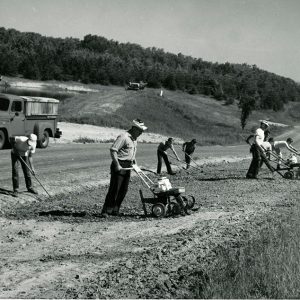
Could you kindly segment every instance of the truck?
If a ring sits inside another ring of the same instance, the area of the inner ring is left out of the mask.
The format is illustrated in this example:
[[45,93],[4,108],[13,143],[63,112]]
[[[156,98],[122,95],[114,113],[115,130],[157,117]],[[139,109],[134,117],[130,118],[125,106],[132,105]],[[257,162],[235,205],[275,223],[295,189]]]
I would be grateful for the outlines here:
[[51,98],[41,97],[18,96],[7,94],[0,94],[0,149],[3,149],[9,146],[9,138],[16,136],[26,136],[32,133],[37,134],[37,147],[41,148],[45,148],[48,146],[50,137],[57,138],[61,137],[62,133],[57,126],[58,110],[59,100]]
[[126,88],[126,90],[143,90],[147,85],[147,83],[145,83],[141,81],[142,82],[136,83],[138,82],[129,82],[129,83]]

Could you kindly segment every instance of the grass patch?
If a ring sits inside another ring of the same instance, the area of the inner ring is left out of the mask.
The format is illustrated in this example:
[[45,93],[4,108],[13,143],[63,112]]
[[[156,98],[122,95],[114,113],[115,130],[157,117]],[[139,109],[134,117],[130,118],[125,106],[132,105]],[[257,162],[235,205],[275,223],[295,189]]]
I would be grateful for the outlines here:
[[259,237],[253,241],[249,241],[244,247],[229,251],[225,249],[220,250],[217,268],[209,273],[210,282],[203,289],[203,282],[200,282],[200,287],[197,291],[195,297],[206,298],[279,298],[300,298],[300,235],[299,206],[296,211],[290,216],[280,223],[270,222],[260,233]]
[[73,140],[73,142],[78,143],[88,144],[95,143],[109,143],[114,141],[114,139],[106,139],[104,140],[94,139],[87,137],[80,137],[78,138]]
[[[246,129],[242,130],[240,124],[240,111],[236,105],[225,105],[220,101],[199,95],[190,95],[181,92],[165,91],[165,97],[158,97],[156,89],[147,89],[138,93],[115,87],[107,87],[95,93],[88,93],[84,95],[77,95],[71,98],[65,99],[60,103],[60,121],[64,121],[85,124],[126,129],[131,126],[132,120],[136,118],[142,119],[148,127],[149,132],[155,133],[167,136],[172,136],[181,138],[185,140],[190,140],[196,138],[199,146],[204,145],[230,145],[242,143],[250,133],[250,128],[259,126],[259,119],[269,119],[277,122],[290,120],[287,115],[290,110],[280,112],[276,114],[271,111],[265,111],[253,112]],[[289,128],[277,128],[273,126],[271,129],[273,135]]]

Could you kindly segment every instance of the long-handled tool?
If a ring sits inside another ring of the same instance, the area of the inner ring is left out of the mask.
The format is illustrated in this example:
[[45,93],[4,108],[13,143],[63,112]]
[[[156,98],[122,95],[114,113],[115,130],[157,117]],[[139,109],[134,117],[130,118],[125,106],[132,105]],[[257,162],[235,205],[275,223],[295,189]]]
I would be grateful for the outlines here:
[[[188,156],[191,160],[197,167],[198,168],[202,168],[202,166],[201,166],[187,153],[183,150],[181,149],[183,153],[184,151],[184,154]],[[195,167],[196,166],[188,165],[191,167]]]
[[[169,154],[167,155],[172,158],[181,163],[183,163],[182,161],[177,159],[176,157]],[[186,168],[185,169],[182,165],[178,165],[180,164],[176,162],[174,163],[180,168],[186,171],[187,171]],[[201,170],[199,168],[192,165],[189,166],[197,170]],[[185,165],[185,162],[184,163]]]
[[33,171],[23,159],[20,155],[19,157],[21,160],[29,170],[31,173],[35,178],[47,194],[50,198],[51,196],[40,181],[36,176],[34,172]]

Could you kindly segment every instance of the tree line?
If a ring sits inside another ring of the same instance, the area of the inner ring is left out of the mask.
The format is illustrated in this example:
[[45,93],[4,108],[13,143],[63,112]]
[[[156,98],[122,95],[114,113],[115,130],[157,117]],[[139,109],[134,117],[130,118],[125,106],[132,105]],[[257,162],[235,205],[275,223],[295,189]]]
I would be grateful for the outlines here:
[[156,47],[144,48],[137,44],[129,43],[122,43],[99,36],[88,34],[82,40],[74,38],[58,38],[48,37],[35,33],[19,31],[0,27],[0,74],[10,76],[17,76],[21,75],[29,79],[41,80],[80,81],[84,83],[96,83],[104,85],[124,85],[131,81],[143,81],[148,83],[148,87],[179,90],[193,94],[202,94],[211,96],[218,100],[224,100],[228,105],[238,100],[240,108],[246,112],[253,109],[272,109],[276,111],[281,110],[287,101],[300,101],[300,88],[299,84],[290,79],[259,69],[256,65],[223,63],[213,63],[181,54],[172,54]]

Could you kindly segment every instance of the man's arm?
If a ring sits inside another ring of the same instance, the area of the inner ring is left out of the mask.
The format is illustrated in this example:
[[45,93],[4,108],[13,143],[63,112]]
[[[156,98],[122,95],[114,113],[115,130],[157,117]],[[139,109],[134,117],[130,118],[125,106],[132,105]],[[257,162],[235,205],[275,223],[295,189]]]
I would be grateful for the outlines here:
[[298,151],[293,147],[290,145],[286,144],[287,149],[291,152],[297,155],[300,155],[299,151]]
[[250,142],[249,142],[251,138],[255,137],[254,136],[252,133],[251,136],[250,134],[246,140],[246,143],[250,145]]
[[30,151],[28,157],[29,166],[33,173],[33,175],[35,175],[35,171],[33,163],[33,157]]
[[115,167],[115,171],[117,171],[117,172],[121,170],[122,168],[120,164],[119,163],[117,155],[117,151],[112,149],[110,149],[110,152],[113,163]]

